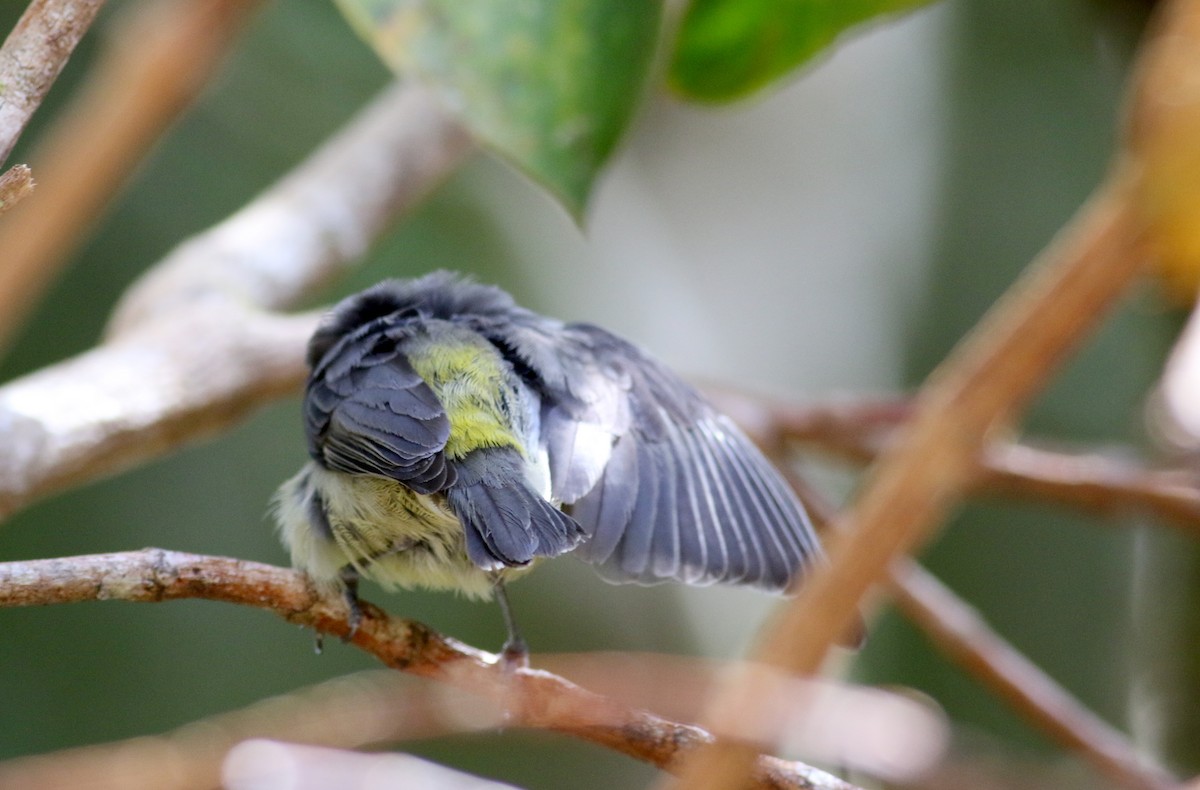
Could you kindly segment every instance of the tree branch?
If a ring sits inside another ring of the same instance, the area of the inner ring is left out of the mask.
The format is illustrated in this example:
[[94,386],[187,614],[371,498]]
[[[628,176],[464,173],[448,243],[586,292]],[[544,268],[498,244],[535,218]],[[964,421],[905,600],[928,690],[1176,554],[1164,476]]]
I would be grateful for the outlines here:
[[[1056,366],[1110,308],[1146,262],[1141,229],[1130,202],[1131,172],[1118,169],[1048,250],[941,365],[917,395],[913,419],[900,439],[883,452],[859,501],[842,519],[829,547],[830,565],[815,569],[796,598],[791,600],[764,636],[757,654],[764,663],[806,676],[817,672],[831,644],[850,627],[866,592],[885,579],[893,560],[919,548],[973,482],[976,459],[995,430],[1010,424]],[[733,788],[743,781],[755,750],[747,745],[723,742],[701,751],[682,776],[685,786],[699,788]],[[714,697],[712,710],[718,712],[746,694],[734,681]]]
[[0,165],[5,162],[28,122],[47,94],[75,48],[104,4],[104,0],[33,0],[0,48]]
[[34,153],[41,187],[37,199],[28,201],[0,227],[0,249],[5,249],[5,265],[0,268],[0,349],[4,348],[63,266],[72,251],[128,177],[162,135],[198,95],[222,61],[243,25],[261,5],[261,0],[162,0],[133,7],[120,26],[68,106],[56,119]]
[[[497,657],[441,635],[419,622],[394,618],[364,602],[362,623],[350,642],[392,668],[449,683],[492,701],[506,711],[513,726],[551,730],[591,741],[668,770],[676,769],[682,757],[712,739],[704,730],[626,708],[548,672],[531,669],[512,670]],[[346,606],[338,597],[321,597],[299,572],[248,561],[147,549],[133,552],[4,563],[0,565],[0,606],[27,606],[98,600],[154,602],[190,597],[251,606],[273,612],[289,621],[346,639],[349,633]],[[759,759],[754,771],[758,787],[812,790],[854,790],[852,785],[807,766],[766,757]]]
[[[971,463],[972,494],[991,496],[1014,496],[1063,504],[1101,515],[1137,512],[1149,514],[1194,536],[1200,536],[1200,477],[1191,466],[1153,468],[1119,455],[1094,451],[1053,451],[1030,444],[993,439]],[[777,459],[783,459],[789,446],[799,445],[859,464],[872,463],[897,436],[911,417],[911,403],[901,399],[846,401],[823,404],[791,404],[730,389],[709,387],[705,390],[721,409],[732,416],[758,443]]]
[[398,84],[390,88],[292,172],[244,208],[212,228],[184,242],[131,287],[116,309],[107,334],[114,338],[161,317],[174,321],[179,310],[218,299],[274,310],[290,308],[357,264],[372,242],[403,212],[418,204],[475,149],[467,132],[426,90],[414,84]]
[[941,651],[993,690],[998,696],[1057,742],[1078,753],[1123,787],[1139,790],[1163,790],[1176,786],[1176,781],[1165,770],[1142,760],[1124,736],[1082,704],[1032,662],[993,631],[977,612],[959,599],[935,577],[913,561],[901,559],[892,569],[891,578],[897,605],[911,621],[924,631]]
[[131,289],[114,320],[109,341],[81,355],[0,387],[0,435],[6,436],[6,452],[0,455],[0,519],[52,492],[128,468],[226,428],[261,405],[298,389],[305,374],[302,349],[315,324],[314,316],[282,317],[259,311],[293,303],[353,261],[398,212],[413,206],[472,149],[462,129],[421,89],[396,86],[388,90],[345,129],[277,185],[224,222],[181,245]]
[[81,787],[97,790],[204,790],[220,786],[220,766],[225,754],[240,742],[249,738],[265,738],[344,749],[399,742],[497,726],[498,718],[479,713],[480,701],[472,696],[471,719],[456,714],[451,687],[416,682],[391,670],[373,670],[336,678],[311,687],[260,701],[241,709],[208,717],[157,736],[142,736],[113,743],[86,746],[0,761],[0,786],[12,790]]
[[[981,615],[914,560],[902,558],[890,569],[890,579],[897,609],[922,630],[941,652],[1060,745],[1077,753],[1104,774],[1131,790],[1155,790],[1174,786],[1174,780],[1164,769],[1141,758],[1123,734],[1103,721],[991,628]],[[837,515],[831,506],[784,463],[781,469],[806,506],[818,530],[826,530]],[[779,461],[785,447],[775,447],[774,457]],[[759,428],[773,434],[769,423],[761,423]]]

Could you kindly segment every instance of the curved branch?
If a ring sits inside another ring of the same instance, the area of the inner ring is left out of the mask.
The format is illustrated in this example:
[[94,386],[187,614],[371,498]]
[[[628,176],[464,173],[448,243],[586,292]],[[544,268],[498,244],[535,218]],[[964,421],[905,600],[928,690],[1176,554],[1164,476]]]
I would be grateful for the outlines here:
[[[1101,772],[1128,788],[1169,788],[1173,781],[1166,770],[1139,755],[1126,737],[1073,697],[1070,693],[991,628],[986,619],[918,563],[905,557],[893,564],[889,575],[896,608],[924,633],[942,653],[1059,744],[1078,753]],[[801,496],[818,530],[826,529],[837,515],[827,501],[786,465],[781,467],[789,484]],[[774,455],[778,460],[785,447],[775,448]],[[773,430],[768,421],[760,426],[769,433]]]
[[411,84],[397,84],[386,90],[349,125],[325,143],[303,163],[240,211],[178,246],[129,289],[114,312],[107,334],[112,338],[144,327],[158,317],[174,321],[180,308],[190,309],[215,299],[271,310],[293,307],[323,285],[356,265],[374,240],[401,214],[416,205],[474,150],[468,133],[427,90]]
[[[497,657],[444,636],[418,622],[390,617],[378,608],[364,602],[362,622],[350,642],[392,668],[453,684],[501,705],[513,726],[552,730],[602,745],[672,771],[684,756],[713,738],[699,727],[672,722],[642,711],[628,709],[551,673],[533,669],[511,669]],[[322,597],[299,572],[254,562],[145,548],[141,551],[0,564],[0,606],[27,606],[97,600],[152,602],[189,598],[214,600],[266,609],[291,622],[345,639],[350,633],[345,604],[339,597]],[[806,790],[854,790],[854,786],[807,766],[766,757],[759,759],[755,770],[758,787]]]
[[0,387],[0,435],[6,436],[6,451],[0,455],[0,519],[52,492],[128,468],[228,427],[254,409],[297,389],[304,377],[303,349],[315,317],[282,318],[257,309],[290,306],[352,262],[399,212],[414,205],[472,150],[463,130],[422,89],[398,86],[388,90],[350,125],[292,173],[231,218],[180,246],[131,289],[112,322],[110,340],[89,352]]

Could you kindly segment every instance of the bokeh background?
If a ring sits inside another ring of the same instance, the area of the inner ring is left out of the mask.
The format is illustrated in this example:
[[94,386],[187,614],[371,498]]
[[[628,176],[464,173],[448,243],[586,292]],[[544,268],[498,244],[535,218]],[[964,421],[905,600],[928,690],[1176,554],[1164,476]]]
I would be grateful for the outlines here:
[[[1116,140],[1123,84],[1149,5],[1128,0],[1061,0],[1051,3],[950,0],[852,38],[790,83],[751,101],[719,109],[682,105],[656,86],[595,197],[583,233],[546,196],[503,164],[479,155],[379,242],[359,271],[323,296],[326,302],[381,279],[450,267],[501,285],[537,311],[601,323],[640,342],[697,380],[726,382],[803,401],[905,391],[921,380],[1070,216],[1101,177]],[[258,16],[216,81],[151,156],[57,284],[0,368],[5,381],[90,347],[123,288],[179,241],[228,215],[296,163],[390,79],[329,3],[277,3]],[[1198,573],[1193,547],[1153,525],[1085,518],[1041,505],[994,501],[966,507],[925,555],[928,564],[1011,640],[1101,715],[1149,740],[1164,731],[1156,692],[1189,680],[1173,656],[1187,651],[1187,602]],[[99,603],[0,612],[0,758],[156,732],[373,664],[367,656],[336,643],[314,656],[311,636],[266,614],[209,602]],[[272,491],[305,459],[296,398],[270,407],[228,435],[132,472],[43,502],[0,527],[0,560],[157,547],[286,563],[265,513]],[[579,562],[549,563],[510,592],[534,651],[643,650],[735,657],[744,651],[772,600],[743,590],[610,587]],[[1027,424],[1028,434],[1058,442],[1146,447],[1142,405],[1181,319],[1152,287],[1144,287],[1043,396]],[[868,682],[910,685],[931,695],[952,716],[960,748],[1083,775],[1054,748],[935,652],[901,619],[885,610],[847,671]],[[655,772],[606,750],[547,735],[482,734],[404,745],[405,750],[533,788],[640,786]],[[388,595],[369,585],[365,597],[486,649],[500,645],[504,632],[494,607],[423,592]],[[114,2],[75,56],[12,161],[35,160],[37,137],[94,58],[112,21],[131,2]],[[854,475],[812,460],[805,468],[835,502],[853,494]],[[1194,746],[1174,745],[1175,766],[1200,771]],[[24,3],[0,3],[0,29],[9,30]]]

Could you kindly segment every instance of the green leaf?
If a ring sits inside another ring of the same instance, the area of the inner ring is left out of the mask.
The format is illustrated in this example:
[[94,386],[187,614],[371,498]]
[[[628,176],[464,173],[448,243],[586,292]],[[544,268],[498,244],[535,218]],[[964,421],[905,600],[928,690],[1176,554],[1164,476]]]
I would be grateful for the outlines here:
[[851,26],[884,15],[912,9],[928,4],[933,0],[692,0],[681,24],[670,69],[670,80],[674,88],[683,95],[700,101],[723,102],[740,98],[763,87],[811,59]]
[[420,79],[435,88],[480,140],[552,190],[578,218],[598,171],[612,152],[633,113],[653,55],[661,14],[660,0],[335,0],[351,23],[395,72]]

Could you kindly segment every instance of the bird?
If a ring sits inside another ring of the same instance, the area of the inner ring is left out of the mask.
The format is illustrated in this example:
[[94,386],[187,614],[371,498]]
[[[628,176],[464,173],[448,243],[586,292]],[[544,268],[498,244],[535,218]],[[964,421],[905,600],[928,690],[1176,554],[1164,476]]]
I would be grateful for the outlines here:
[[504,587],[546,559],[571,553],[596,566],[602,577],[612,582],[744,585],[778,593],[787,591],[824,555],[804,507],[774,467],[729,417],[716,410],[697,389],[637,345],[590,323],[567,323],[520,308],[506,291],[445,270],[410,279],[389,279],[341,301],[324,315],[307,346],[308,373],[302,408],[309,461],[275,493],[273,508],[279,534],[295,566],[322,588],[342,593],[349,607],[351,636],[362,622],[357,587],[364,576],[388,588],[424,587],[498,601],[508,635],[500,655],[527,664],[528,647],[515,622]]

